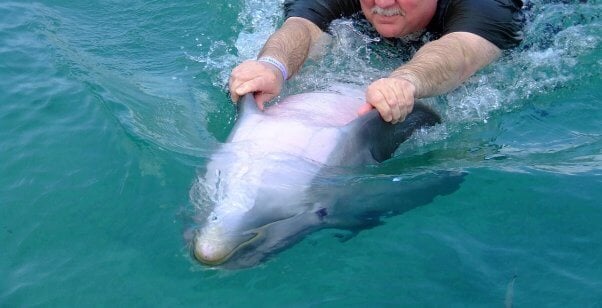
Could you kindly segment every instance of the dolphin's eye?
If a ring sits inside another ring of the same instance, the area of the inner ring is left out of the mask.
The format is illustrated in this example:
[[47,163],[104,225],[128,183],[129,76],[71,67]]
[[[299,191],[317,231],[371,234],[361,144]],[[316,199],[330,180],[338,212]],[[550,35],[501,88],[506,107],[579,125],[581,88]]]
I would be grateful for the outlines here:
[[215,215],[214,214],[211,218],[211,221],[217,221],[218,219],[219,218]]
[[327,217],[328,213],[326,209],[327,208],[322,208],[320,209],[315,212],[317,216],[321,219],[323,219],[326,215]]

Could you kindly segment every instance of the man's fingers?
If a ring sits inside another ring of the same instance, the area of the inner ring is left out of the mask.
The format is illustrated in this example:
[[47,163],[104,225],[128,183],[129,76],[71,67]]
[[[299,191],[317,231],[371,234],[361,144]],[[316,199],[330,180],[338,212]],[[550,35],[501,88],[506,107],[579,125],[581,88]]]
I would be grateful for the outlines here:
[[264,78],[260,77],[259,77],[247,81],[242,83],[236,87],[234,89],[233,94],[237,96],[232,99],[237,98],[237,99],[248,93],[259,92],[263,92],[265,81],[264,83]]
[[230,76],[229,83],[230,97],[235,103],[244,95],[248,93],[255,93],[258,105],[262,109],[263,103],[271,99],[279,93],[283,82],[280,71],[270,64],[258,62],[254,60],[245,61],[234,69]]
[[257,92],[254,97],[257,105],[258,109],[263,110],[264,110],[264,104],[274,97],[273,96],[273,95],[269,93],[259,92]]
[[245,82],[236,87],[234,91],[238,96],[242,96],[248,93],[256,91],[258,87],[257,86],[257,79],[252,79],[250,80]]
[[231,86],[230,96],[232,101],[236,103],[240,100],[241,97],[248,93],[255,92],[257,92],[256,87],[257,89],[256,85],[257,81],[251,80],[243,83],[239,83],[236,86],[236,82],[232,83]]
[[386,97],[381,93],[381,99],[376,103],[378,104],[374,107],[380,112],[382,118],[387,122],[391,122],[393,119],[393,112],[392,107],[389,103]]
[[391,107],[387,99],[386,94],[382,90],[382,86],[377,83],[375,83],[369,87],[366,93],[366,102],[370,104],[379,111],[379,112],[384,121],[390,122],[393,119]]
[[238,101],[240,98],[240,96],[239,96],[233,92],[230,92],[230,95],[231,101],[235,102],[239,102]]
[[406,116],[411,112],[414,101],[414,99],[411,87],[408,88],[409,83],[392,78],[384,78],[376,81],[369,86],[366,92],[366,102],[375,107],[379,112],[383,120],[394,124],[405,120]]
[[386,86],[388,102],[392,111],[392,118],[391,123],[395,124],[399,122],[404,120],[405,116],[404,111],[402,104],[402,100],[404,99],[403,95],[400,95],[395,87],[395,84],[390,82],[385,83]]
[[397,123],[402,116],[402,112],[399,103],[397,96],[396,96],[394,91],[388,91],[386,95],[387,103],[389,105],[391,112],[391,118],[390,122],[394,124]]

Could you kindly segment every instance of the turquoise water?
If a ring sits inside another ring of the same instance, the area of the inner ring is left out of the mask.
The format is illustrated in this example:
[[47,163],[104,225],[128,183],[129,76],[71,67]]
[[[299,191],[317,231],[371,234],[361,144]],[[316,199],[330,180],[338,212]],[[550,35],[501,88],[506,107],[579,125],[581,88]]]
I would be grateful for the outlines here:
[[[347,305],[492,306],[599,306],[602,302],[602,201],[602,28],[600,3],[533,1],[524,44],[450,94],[426,101],[442,113],[445,123],[404,143],[394,158],[373,172],[407,177],[421,170],[458,170],[468,173],[458,190],[403,214],[385,219],[385,224],[362,232],[345,242],[338,241],[335,230],[318,231],[257,267],[234,271],[208,269],[191,260],[185,234],[194,223],[195,203],[194,185],[210,155],[226,137],[236,116],[225,91],[229,70],[242,60],[253,57],[281,19],[278,1],[246,0],[233,2],[107,1],[74,4],[66,1],[0,2],[0,306],[132,305],[139,306]],[[391,58],[388,45],[353,30],[349,22],[335,23],[336,38],[325,48],[325,57],[311,62],[285,89],[285,94],[307,91],[338,82],[364,85],[401,62]]]

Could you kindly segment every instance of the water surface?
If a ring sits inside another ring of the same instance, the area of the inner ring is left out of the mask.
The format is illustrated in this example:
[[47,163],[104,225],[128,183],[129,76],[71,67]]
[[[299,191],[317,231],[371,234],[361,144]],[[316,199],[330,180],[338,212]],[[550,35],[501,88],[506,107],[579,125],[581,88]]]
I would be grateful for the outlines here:
[[[452,93],[426,101],[443,115],[444,124],[412,138],[399,149],[396,158],[377,168],[373,173],[404,177],[426,170],[454,170],[468,173],[459,190],[398,216],[385,219],[386,223],[340,243],[336,230],[321,230],[258,267],[237,271],[210,270],[195,263],[190,256],[184,234],[194,223],[195,195],[190,192],[212,152],[224,141],[235,120],[235,111],[225,91],[229,71],[242,60],[254,57],[265,39],[281,21],[280,1],[245,0],[240,2],[98,1],[83,3],[48,1],[26,3],[6,1],[0,3],[0,306],[48,306],[101,305],[170,306],[183,305],[220,306],[344,305],[495,306],[594,306],[602,302],[601,228],[602,214],[602,91],[601,4],[597,1],[532,1],[524,43]],[[397,45],[356,32],[349,20],[334,24],[335,39],[325,49],[325,57],[311,61],[287,86],[284,95],[319,89],[331,83],[366,84],[403,62],[403,56],[391,58]]]

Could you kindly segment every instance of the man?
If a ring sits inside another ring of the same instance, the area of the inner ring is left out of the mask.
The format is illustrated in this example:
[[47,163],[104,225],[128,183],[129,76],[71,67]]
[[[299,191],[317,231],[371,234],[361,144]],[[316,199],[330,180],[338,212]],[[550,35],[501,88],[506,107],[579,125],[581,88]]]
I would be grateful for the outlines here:
[[384,120],[393,123],[402,122],[412,109],[415,99],[443,94],[454,89],[476,72],[500,56],[501,50],[516,46],[521,41],[523,20],[521,10],[522,4],[521,0],[286,0],[285,5],[285,23],[267,40],[257,59],[243,62],[232,71],[229,84],[232,101],[237,101],[244,94],[253,92],[260,110],[265,103],[279,94],[286,79],[298,72],[312,48],[334,19],[352,16],[360,11],[382,37],[397,38],[427,30],[439,38],[427,43],[418,50],[412,59],[394,71],[387,77],[376,80],[367,87],[365,95],[366,103],[357,113],[363,114],[375,107]]

